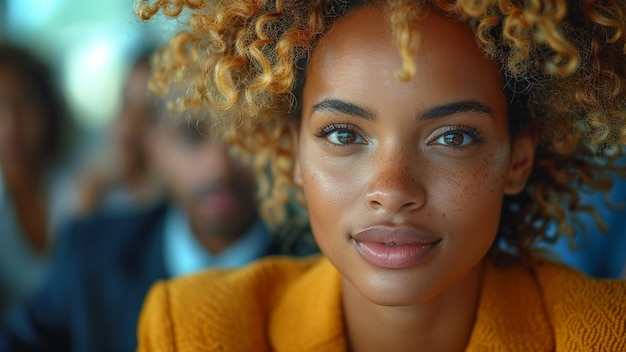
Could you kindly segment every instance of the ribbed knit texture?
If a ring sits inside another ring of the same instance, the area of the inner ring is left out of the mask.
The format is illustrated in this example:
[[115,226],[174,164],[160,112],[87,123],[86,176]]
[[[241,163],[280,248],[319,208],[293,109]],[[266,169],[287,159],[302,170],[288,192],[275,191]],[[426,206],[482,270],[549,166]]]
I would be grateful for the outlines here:
[[[339,274],[326,259],[312,258],[305,259],[267,258],[242,269],[231,271],[212,271],[156,284],[149,294],[140,319],[139,334],[139,351],[273,351],[284,352],[305,351],[334,352],[347,351],[342,316]],[[626,351],[626,281],[595,280],[566,267],[548,263],[539,263],[530,268],[519,266],[502,269],[487,265],[474,329],[466,351]]]

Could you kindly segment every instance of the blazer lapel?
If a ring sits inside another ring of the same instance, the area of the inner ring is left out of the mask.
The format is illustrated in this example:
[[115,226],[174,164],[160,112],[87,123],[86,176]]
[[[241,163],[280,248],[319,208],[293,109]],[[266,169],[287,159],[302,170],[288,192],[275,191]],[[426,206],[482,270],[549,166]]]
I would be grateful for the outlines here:
[[485,267],[482,291],[474,328],[466,351],[508,351],[512,350],[525,351],[554,351],[553,333],[544,306],[540,289],[533,274],[529,268],[518,266],[502,269],[494,267],[492,263],[488,263]]
[[343,322],[343,313],[341,303],[339,272],[324,258],[319,263],[291,285],[287,290],[270,317],[269,326],[269,332],[270,344],[273,350],[279,352],[295,351],[310,352],[342,352],[347,350]]

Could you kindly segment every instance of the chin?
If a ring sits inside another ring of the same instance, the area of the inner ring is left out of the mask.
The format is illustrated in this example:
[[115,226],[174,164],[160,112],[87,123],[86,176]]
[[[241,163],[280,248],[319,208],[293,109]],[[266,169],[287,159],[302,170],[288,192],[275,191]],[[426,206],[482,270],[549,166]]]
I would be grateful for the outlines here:
[[364,274],[369,277],[351,283],[362,296],[369,301],[375,304],[383,306],[404,306],[415,305],[427,302],[437,296],[438,291],[433,282],[425,282],[425,280],[415,276],[414,273],[409,273],[405,270],[394,271],[372,274]]

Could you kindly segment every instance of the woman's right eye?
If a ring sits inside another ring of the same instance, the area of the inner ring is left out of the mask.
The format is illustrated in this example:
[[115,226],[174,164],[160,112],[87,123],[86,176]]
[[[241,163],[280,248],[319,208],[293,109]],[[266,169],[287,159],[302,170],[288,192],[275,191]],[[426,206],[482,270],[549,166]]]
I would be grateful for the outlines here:
[[358,143],[364,143],[363,138],[355,132],[348,129],[339,129],[334,131],[327,134],[326,139],[330,142],[334,144],[343,145]]
[[315,135],[319,138],[323,139],[329,143],[333,145],[340,146],[346,146],[354,144],[365,144],[366,142],[365,138],[362,135],[357,129],[356,127],[348,124],[330,124],[320,129]]

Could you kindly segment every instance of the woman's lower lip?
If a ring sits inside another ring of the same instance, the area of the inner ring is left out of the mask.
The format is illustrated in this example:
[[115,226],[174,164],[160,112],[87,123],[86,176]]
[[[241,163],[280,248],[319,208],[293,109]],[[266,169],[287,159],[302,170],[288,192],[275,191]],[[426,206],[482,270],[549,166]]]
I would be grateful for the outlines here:
[[364,258],[368,262],[374,266],[391,269],[401,269],[411,267],[416,265],[425,259],[436,247],[439,243],[439,241],[427,244],[413,244],[389,245],[378,242],[361,242],[354,240],[354,244],[359,252]]

